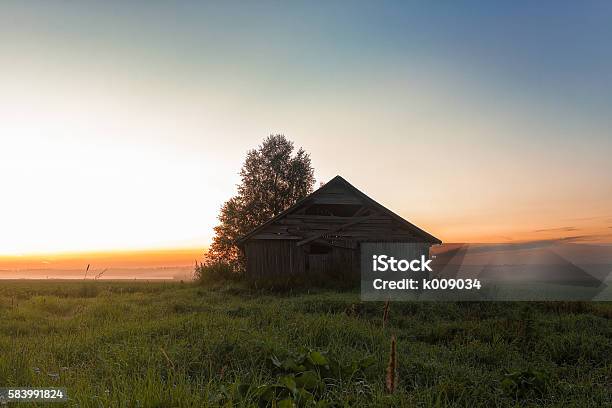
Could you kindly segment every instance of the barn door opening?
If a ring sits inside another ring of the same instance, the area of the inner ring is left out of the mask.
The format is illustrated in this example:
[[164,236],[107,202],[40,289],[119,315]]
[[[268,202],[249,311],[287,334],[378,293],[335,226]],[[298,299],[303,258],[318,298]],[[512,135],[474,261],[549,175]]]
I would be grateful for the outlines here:
[[306,264],[306,271],[311,271],[315,273],[324,273],[328,270],[326,266],[329,262],[329,259],[332,252],[332,248],[331,246],[318,243],[314,243],[310,245],[308,254],[305,258]]

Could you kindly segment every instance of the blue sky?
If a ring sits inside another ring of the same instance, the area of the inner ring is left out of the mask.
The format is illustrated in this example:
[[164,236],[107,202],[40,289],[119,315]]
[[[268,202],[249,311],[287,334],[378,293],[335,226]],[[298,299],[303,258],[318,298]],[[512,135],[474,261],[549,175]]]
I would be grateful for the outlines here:
[[[579,217],[601,220],[582,228],[587,235],[606,228],[612,202],[612,132],[612,5],[608,2],[347,2],[161,2],[150,1],[118,2],[19,1],[0,4],[0,38],[2,42],[0,85],[0,168],[9,201],[0,206],[0,220],[14,231],[9,239],[0,243],[0,253],[163,247],[207,244],[219,205],[233,194],[244,153],[271,133],[283,133],[311,153],[319,181],[341,174],[375,198],[445,241],[481,240],[491,242],[533,238],[536,230],[562,230]],[[86,209],[77,205],[83,194],[94,198]],[[33,203],[42,196],[51,202],[43,209]],[[98,232],[87,235],[85,226]]]

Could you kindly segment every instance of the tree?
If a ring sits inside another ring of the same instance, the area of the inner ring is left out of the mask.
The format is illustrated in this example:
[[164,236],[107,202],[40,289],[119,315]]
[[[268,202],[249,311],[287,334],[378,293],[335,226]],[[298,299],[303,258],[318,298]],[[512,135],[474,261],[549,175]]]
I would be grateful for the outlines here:
[[218,217],[220,224],[214,228],[215,235],[205,260],[205,264],[228,264],[236,271],[242,271],[244,267],[243,255],[237,245],[238,239],[259,225],[293,205],[300,199],[312,192],[315,179],[309,155],[300,147],[294,155],[294,144],[283,135],[269,135],[257,149],[250,150],[240,172],[241,180],[236,195],[223,204]]

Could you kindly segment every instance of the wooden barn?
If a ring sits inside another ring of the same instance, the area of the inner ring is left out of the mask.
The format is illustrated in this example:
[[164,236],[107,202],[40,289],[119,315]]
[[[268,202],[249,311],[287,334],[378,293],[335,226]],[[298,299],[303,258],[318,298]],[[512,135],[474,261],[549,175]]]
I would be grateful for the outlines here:
[[360,245],[364,243],[393,243],[419,244],[427,249],[434,244],[441,244],[440,240],[412,224],[367,196],[341,177],[337,176],[320,188],[294,205],[253,230],[238,241],[246,256],[246,271],[248,276],[256,278],[292,274],[327,274],[359,277],[360,259]]

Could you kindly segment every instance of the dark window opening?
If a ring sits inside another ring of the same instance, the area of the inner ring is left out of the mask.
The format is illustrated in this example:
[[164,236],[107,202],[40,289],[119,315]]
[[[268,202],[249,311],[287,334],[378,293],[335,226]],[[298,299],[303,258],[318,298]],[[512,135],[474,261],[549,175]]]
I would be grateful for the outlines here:
[[310,248],[310,254],[316,255],[323,254],[327,254],[331,252],[332,250],[331,246],[329,246],[321,244],[312,244]]
[[349,217],[354,216],[362,207],[361,205],[349,204],[317,204],[313,205],[306,209],[305,214],[310,215],[319,215],[330,216]]

